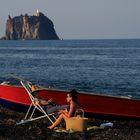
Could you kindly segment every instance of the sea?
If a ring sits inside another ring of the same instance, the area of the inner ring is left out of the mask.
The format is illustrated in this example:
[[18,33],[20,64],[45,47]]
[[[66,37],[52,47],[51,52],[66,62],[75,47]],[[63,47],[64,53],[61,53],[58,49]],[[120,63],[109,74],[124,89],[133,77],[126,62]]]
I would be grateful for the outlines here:
[[22,40],[12,41],[0,40],[0,82],[7,81],[11,82],[13,84],[20,84],[18,80],[11,78],[11,73],[16,75],[39,85],[44,86],[50,88],[62,89],[67,90],[75,89],[81,91],[89,92],[90,94],[95,93],[104,95],[123,96],[128,96],[133,98],[140,99],[140,39],[108,39],[102,40],[59,40],[55,41],[47,40],[28,40],[30,41]]

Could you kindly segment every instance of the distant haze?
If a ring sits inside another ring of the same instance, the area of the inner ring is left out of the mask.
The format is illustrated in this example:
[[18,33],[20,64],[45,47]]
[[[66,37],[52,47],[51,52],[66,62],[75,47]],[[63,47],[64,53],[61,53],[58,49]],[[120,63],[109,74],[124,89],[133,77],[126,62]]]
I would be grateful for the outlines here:
[[132,38],[140,38],[140,0],[0,0],[0,37],[5,35],[5,24],[9,14],[13,17],[22,14],[28,13],[29,15],[33,15],[37,9],[41,12],[48,16],[53,22],[57,33],[60,38],[67,39],[118,39],[125,38],[123,39]]

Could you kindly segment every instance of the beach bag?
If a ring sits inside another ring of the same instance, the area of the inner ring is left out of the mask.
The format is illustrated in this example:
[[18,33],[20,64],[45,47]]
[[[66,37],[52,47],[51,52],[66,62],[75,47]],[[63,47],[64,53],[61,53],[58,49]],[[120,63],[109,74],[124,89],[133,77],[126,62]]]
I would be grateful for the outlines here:
[[80,109],[77,109],[75,113],[75,117],[67,118],[66,121],[66,130],[70,130],[75,131],[82,132],[87,130],[87,124],[88,118],[85,118],[84,115],[84,110],[79,108]]
[[76,131],[81,132],[88,130],[87,129],[87,124],[88,118],[82,117],[70,117],[72,118],[68,118],[64,121],[66,121],[66,130],[71,130],[75,132],[78,132]]

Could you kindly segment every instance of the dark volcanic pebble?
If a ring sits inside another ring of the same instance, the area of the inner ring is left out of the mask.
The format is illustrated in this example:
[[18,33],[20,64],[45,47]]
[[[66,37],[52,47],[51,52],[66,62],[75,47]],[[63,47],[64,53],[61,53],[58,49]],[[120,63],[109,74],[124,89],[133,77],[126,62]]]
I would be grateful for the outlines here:
[[98,126],[103,123],[110,122],[114,123],[112,128],[109,128],[99,129],[87,131],[84,133],[77,132],[73,133],[67,133],[63,132],[59,133],[49,129],[46,127],[50,124],[47,118],[41,119],[37,121],[32,122],[20,125],[15,125],[16,123],[17,122],[24,118],[25,113],[19,113],[5,109],[1,107],[0,108],[0,140],[42,140],[46,139],[53,140],[59,139],[60,140],[140,140],[140,120],[108,120],[94,119],[90,119],[89,124],[89,125],[94,126],[92,125]]

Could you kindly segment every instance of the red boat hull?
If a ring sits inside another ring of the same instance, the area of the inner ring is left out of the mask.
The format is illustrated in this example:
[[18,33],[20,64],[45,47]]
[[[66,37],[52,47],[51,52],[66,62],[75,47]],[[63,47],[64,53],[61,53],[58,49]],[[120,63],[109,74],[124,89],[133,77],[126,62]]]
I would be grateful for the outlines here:
[[[137,118],[140,119],[140,100],[128,99],[119,97],[107,96],[92,94],[81,92],[79,95],[79,99],[78,99],[81,106],[82,106],[86,113],[94,115],[112,116],[125,117]],[[27,111],[27,109],[29,106],[31,102],[31,101],[26,91],[23,87],[19,86],[1,85],[0,86],[0,104],[4,106],[15,110],[21,111]],[[44,90],[40,90],[40,96],[43,98],[50,99],[48,98],[53,98],[54,101],[59,104],[66,104],[66,95],[69,91],[58,90],[52,89],[42,89]]]

